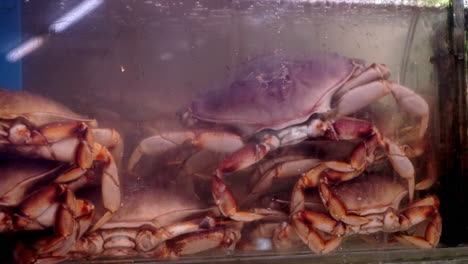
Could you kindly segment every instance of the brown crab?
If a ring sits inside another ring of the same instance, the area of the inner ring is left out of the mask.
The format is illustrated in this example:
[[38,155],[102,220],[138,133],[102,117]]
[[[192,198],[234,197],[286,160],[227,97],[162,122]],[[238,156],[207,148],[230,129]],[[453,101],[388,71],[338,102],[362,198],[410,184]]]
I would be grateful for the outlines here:
[[[131,193],[124,199],[125,203],[109,222],[105,224],[99,229],[86,235],[80,239],[66,256],[51,255],[36,256],[36,259],[53,259],[60,261],[71,258],[96,257],[130,257],[134,256],[157,257],[174,257],[198,252],[220,247],[233,247],[240,238],[240,225],[231,221],[226,222],[219,217],[219,210],[215,207],[206,207],[201,202],[185,197],[184,193],[175,195],[174,191],[150,189],[136,193]],[[21,263],[31,263],[31,261],[22,259]],[[15,254],[19,256],[26,254]]]
[[[348,162],[327,162],[326,165],[336,170],[347,173],[342,176],[343,180],[348,180],[358,175],[372,162],[374,150],[379,147],[386,149],[387,156],[400,176],[407,179],[410,199],[413,195],[414,183],[414,168],[402,148],[380,134],[372,124],[366,121],[346,118],[387,94],[392,94],[400,106],[413,116],[420,118],[418,138],[422,139],[427,129],[429,117],[429,107],[424,99],[406,87],[388,80],[390,73],[384,64],[373,64],[366,68],[362,60],[346,58],[335,54],[324,54],[308,59],[290,59],[280,55],[263,57],[250,61],[218,89],[211,90],[192,102],[192,104],[181,116],[185,124],[190,125],[197,123],[207,124],[212,123],[223,125],[240,132],[240,136],[235,133],[210,130],[193,130],[164,133],[144,139],[135,150],[130,158],[128,167],[131,171],[143,154],[159,154],[176,147],[187,141],[196,146],[219,152],[234,152],[219,165],[212,183],[212,195],[224,215],[236,220],[251,221],[263,217],[245,212],[238,212],[235,199],[222,180],[222,175],[248,167],[263,159],[269,152],[282,146],[296,144],[310,138],[323,137],[334,140],[346,140],[361,139],[362,143],[355,149]],[[243,138],[249,139],[248,143],[244,143]]]
[[63,105],[44,97],[24,91],[10,91],[0,88],[0,151],[17,154],[26,157],[60,161],[77,166],[55,179],[56,183],[69,183],[77,180],[93,167],[94,160],[103,166],[101,181],[103,200],[108,212],[93,226],[93,230],[105,223],[120,206],[120,180],[118,174],[118,170],[113,157],[107,147],[115,147],[115,155],[121,155],[122,147],[122,142],[118,133],[112,129],[98,128],[95,120],[87,119],[73,112]]
[[65,171],[66,166],[51,161],[22,159],[16,160],[1,158],[0,163],[0,232],[12,232],[26,230],[44,230],[48,228],[53,228],[53,234],[44,238],[37,247],[40,253],[49,252],[56,254],[65,254],[82,234],[88,230],[94,217],[94,205],[87,200],[76,199],[74,192],[67,184],[53,183],[54,179],[60,177],[61,173]]
[[[408,191],[404,186],[399,178],[379,173],[365,173],[361,176],[352,180],[335,184],[328,183],[328,178],[319,175],[325,173],[335,173],[323,165],[319,165],[308,173],[298,181],[293,191],[291,202],[291,218],[292,224],[304,243],[308,245],[310,249],[319,254],[333,251],[340,245],[344,237],[356,234],[365,235],[381,232],[392,233],[398,241],[424,248],[432,248],[437,245],[441,234],[442,222],[441,217],[438,211],[439,201],[437,197],[433,195],[405,205],[401,202],[408,197]],[[318,179],[320,198],[329,213],[307,211],[304,205],[304,190]],[[414,233],[407,233],[415,228],[419,230]]]

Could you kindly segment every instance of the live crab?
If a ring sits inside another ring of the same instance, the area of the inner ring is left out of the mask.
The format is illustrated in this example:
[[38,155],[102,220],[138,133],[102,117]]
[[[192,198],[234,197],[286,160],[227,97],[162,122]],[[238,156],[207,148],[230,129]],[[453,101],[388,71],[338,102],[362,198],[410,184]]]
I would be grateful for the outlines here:
[[58,184],[69,184],[81,180],[88,170],[93,169],[95,161],[103,165],[103,172],[101,177],[102,195],[103,202],[108,211],[93,225],[92,229],[97,229],[111,218],[112,214],[116,212],[120,205],[120,180],[115,159],[107,147],[114,149],[114,153],[119,159],[124,147],[119,134],[114,129],[98,128],[96,120],[87,119],[59,103],[39,95],[24,91],[10,91],[0,88],[0,152],[11,153],[30,158],[38,158],[63,162],[74,166],[53,181]]
[[12,159],[5,159],[1,157],[0,162],[1,179],[0,184],[0,233],[28,230],[43,230],[53,228],[53,234],[44,236],[37,245],[37,250],[40,254],[51,251],[55,254],[65,254],[82,234],[89,229],[94,217],[94,205],[87,200],[76,198],[73,189],[81,187],[73,184],[75,186],[58,183],[53,183],[54,179],[59,178],[61,174],[68,167],[59,163],[50,161],[23,159],[16,160]]
[[[433,248],[438,244],[442,229],[442,219],[439,213],[439,200],[437,196],[431,195],[412,202],[406,199],[407,205],[403,203],[408,196],[408,191],[399,179],[391,174],[388,175],[380,172],[365,172],[363,176],[349,181],[334,184],[329,182],[327,178],[320,174],[335,173],[323,165],[319,165],[310,171],[299,180],[293,190],[290,208],[291,222],[302,241],[313,251],[319,254],[329,253],[337,248],[342,242],[344,238],[357,234],[366,235],[382,232],[390,233],[400,242],[423,248]],[[313,183],[317,183],[320,196],[323,204],[328,209],[326,213],[306,209],[304,201],[304,190],[317,185]],[[414,231],[410,235],[409,230]]]
[[280,147],[299,143],[310,138],[324,138],[334,140],[348,140],[359,139],[363,142],[357,146],[347,162],[325,162],[324,165],[341,173],[341,180],[349,180],[361,174],[369,164],[373,162],[375,149],[380,147],[384,149],[395,170],[401,177],[406,179],[410,200],[414,196],[414,167],[401,146],[384,136],[369,121],[347,118],[387,94],[393,95],[399,105],[412,116],[420,120],[415,130],[418,140],[423,140],[429,123],[429,106],[423,98],[403,85],[388,80],[390,73],[384,64],[376,64],[366,67],[363,60],[347,58],[336,54],[323,54],[307,59],[292,59],[282,55],[267,56],[249,61],[217,89],[210,90],[198,98],[181,114],[182,122],[188,126],[216,124],[225,126],[229,132],[206,129],[193,129],[163,133],[144,139],[131,155],[128,166],[131,172],[143,155],[148,154],[155,155],[163,153],[188,141],[195,146],[218,152],[232,153],[218,167],[212,181],[212,195],[224,216],[241,221],[251,221],[262,219],[262,215],[238,211],[236,200],[222,179],[224,174],[234,172],[250,166],[263,159],[269,152]]
[[[19,244],[16,253],[17,261],[21,263],[35,263],[34,261],[60,262],[69,259],[112,257],[155,257],[159,258],[176,257],[217,248],[233,248],[240,237],[241,224],[232,220],[228,221],[222,218],[216,206],[207,206],[179,189],[173,191],[154,188],[142,189],[137,192],[128,192],[124,200],[124,206],[116,213],[112,219],[96,231],[88,233],[76,242],[67,255],[39,255],[31,259],[30,249],[25,245]],[[101,210],[97,208],[97,214],[102,214]]]

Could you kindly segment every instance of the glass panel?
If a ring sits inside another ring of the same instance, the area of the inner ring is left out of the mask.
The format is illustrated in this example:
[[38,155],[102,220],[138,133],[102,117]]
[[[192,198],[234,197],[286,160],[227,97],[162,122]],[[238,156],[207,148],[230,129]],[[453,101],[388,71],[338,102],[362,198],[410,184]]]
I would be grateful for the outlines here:
[[259,1],[63,0],[59,1],[21,1],[22,42],[2,55],[8,66],[22,64],[22,92],[0,90],[0,160],[4,181],[0,193],[2,246],[15,254],[0,256],[7,261],[30,262],[36,259],[83,261],[92,257],[113,262],[166,260],[170,257],[194,262],[232,260],[319,262],[401,260],[390,253],[401,254],[408,260],[428,258],[441,259],[459,252],[452,247],[466,242],[459,212],[452,207],[463,183],[460,162],[453,159],[463,147],[463,135],[458,134],[465,104],[454,101],[462,87],[453,74],[460,67],[451,55],[452,6],[449,0],[315,1]]

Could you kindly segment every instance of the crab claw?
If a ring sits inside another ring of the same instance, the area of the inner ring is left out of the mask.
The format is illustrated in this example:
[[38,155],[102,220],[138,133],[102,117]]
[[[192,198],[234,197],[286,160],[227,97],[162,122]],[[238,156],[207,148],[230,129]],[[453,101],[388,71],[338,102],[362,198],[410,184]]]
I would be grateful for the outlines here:
[[235,151],[244,145],[242,139],[237,135],[231,133],[225,132],[199,131],[183,131],[179,132],[163,133],[144,139],[133,152],[128,163],[128,171],[133,171],[133,170],[143,155],[157,155],[178,147],[186,142],[190,142],[194,146],[217,152],[229,153]]
[[59,202],[59,197],[66,193],[67,187],[62,184],[54,184],[40,189],[33,193],[25,200],[20,204],[17,211],[19,213],[14,215],[14,225],[17,230],[40,230],[53,225]]
[[117,166],[114,161],[113,157],[106,147],[98,145],[98,153],[96,156],[96,160],[100,160],[104,162],[104,169],[101,181],[101,188],[103,204],[107,211],[93,226],[90,231],[91,232],[96,230],[109,220],[116,211],[120,208],[121,200],[120,180],[118,174],[118,170]]
[[237,211],[237,204],[231,191],[227,187],[221,179],[214,175],[212,182],[212,192],[213,198],[216,204],[223,215],[230,218],[234,220],[245,222],[260,220],[266,216],[258,214],[247,212],[241,212]]
[[399,105],[409,114],[420,118],[419,133],[419,139],[423,138],[428,127],[429,119],[429,105],[422,97],[406,87],[396,83],[386,80],[390,74],[388,68],[382,64],[374,64],[351,80],[341,89],[345,91],[339,100],[337,107],[337,117],[346,116],[353,113],[375,101],[389,94],[393,95]]
[[410,201],[412,201],[414,196],[415,184],[415,170],[413,164],[405,154],[403,150],[399,146],[387,139],[384,139],[384,142],[389,160],[392,166],[401,177],[407,180],[408,184],[408,192]]
[[151,255],[155,257],[168,258],[172,258],[185,255],[192,254],[216,248],[224,248],[233,249],[241,236],[239,228],[235,227],[225,227],[212,230],[205,231],[187,234],[165,242],[158,247]]
[[260,141],[261,142],[247,144],[233,153],[222,161],[217,170],[219,174],[223,174],[228,173],[235,172],[248,167],[256,163],[261,160],[271,151],[277,149],[280,145],[280,141],[275,135],[265,134]]
[[104,128],[92,128],[91,131],[93,135],[95,141],[101,145],[107,147],[118,164],[120,165],[124,150],[124,146],[123,141],[120,134],[116,130],[112,129]]
[[[311,250],[317,254],[325,254],[335,250],[342,242],[344,236],[334,236],[330,239],[326,240],[322,235],[308,224],[306,218],[304,218],[303,212],[292,216],[292,221],[293,225],[297,233],[301,239]],[[332,219],[329,220],[333,221]]]
[[437,213],[429,222],[424,233],[424,236],[421,237],[417,236],[411,236],[403,233],[403,232],[399,233],[395,236],[396,240],[404,244],[409,244],[417,247],[424,248],[432,248],[436,247],[439,241],[441,235],[442,229],[442,220],[441,215]]
[[[292,225],[300,238],[311,250],[318,254],[324,254],[335,250],[341,243],[343,238],[341,236],[344,232],[344,227],[337,221],[329,217],[319,213],[307,212],[305,208],[305,197],[304,193],[307,188],[314,187],[320,184],[320,175],[328,168],[325,164],[321,164],[312,169],[302,177],[297,182],[293,189],[290,208],[290,212]],[[335,233],[339,236],[333,236],[331,239],[327,240],[318,232],[328,232],[336,229]]]
[[290,215],[294,215],[300,212],[305,211],[305,197],[304,193],[307,188],[316,187],[319,183],[320,176],[328,167],[322,164],[312,169],[308,172],[302,177],[298,180],[293,189],[291,198],[290,207]]
[[94,206],[89,201],[83,200],[77,200],[71,190],[67,189],[64,203],[59,206],[55,228],[57,234],[46,240],[47,241],[38,251],[39,254],[44,254],[52,251],[54,255],[66,255],[73,245],[88,229],[94,216]]
[[104,166],[103,174],[101,178],[103,199],[103,203],[107,211],[103,217],[97,221],[92,230],[97,229],[110,219],[112,215],[120,206],[120,180],[118,174],[118,169],[112,155],[107,148],[95,141],[94,135],[96,135],[98,141],[118,148],[121,143],[120,136],[113,130],[100,129],[94,130],[87,125],[84,121],[70,121],[66,122],[61,122],[49,123],[31,131],[24,124],[13,125],[10,129],[10,138],[14,138],[14,143],[29,143],[16,146],[18,152],[28,155],[38,156],[45,159],[54,160],[77,164],[78,168],[72,170],[57,178],[55,182],[69,184],[82,176],[86,171],[92,167],[95,161],[103,162]]
[[144,230],[138,233],[137,237],[135,239],[136,245],[136,249],[141,252],[147,252],[154,249],[158,245],[165,241],[172,239],[180,235],[200,231],[207,230],[215,227],[216,223],[215,219],[208,217],[203,218],[179,223],[172,224],[163,228],[155,230]]
[[86,200],[77,200],[70,189],[65,189],[63,195],[64,196],[63,203],[56,208],[55,233],[52,235],[39,240],[28,246],[19,244],[15,250],[15,257],[19,263],[53,263],[60,262],[66,259],[66,255],[84,232],[88,229],[94,216],[94,206]]
[[282,162],[274,166],[270,169],[264,173],[254,186],[248,195],[243,201],[243,203],[247,203],[254,200],[260,195],[266,192],[272,186],[275,179],[279,179],[291,177],[294,177],[310,170],[320,164],[320,161],[316,159],[301,158]]
[[335,140],[365,139],[355,149],[352,154],[349,162],[324,162],[329,168],[341,173],[330,173],[329,179],[335,182],[346,181],[358,176],[374,161],[374,153],[378,146],[385,148],[387,156],[396,172],[403,178],[407,180],[408,184],[408,189],[410,201],[413,201],[415,186],[415,172],[413,164],[406,155],[404,149],[387,138],[382,137],[377,129],[368,122],[363,120],[347,118],[342,118],[335,121],[325,135],[326,137]]

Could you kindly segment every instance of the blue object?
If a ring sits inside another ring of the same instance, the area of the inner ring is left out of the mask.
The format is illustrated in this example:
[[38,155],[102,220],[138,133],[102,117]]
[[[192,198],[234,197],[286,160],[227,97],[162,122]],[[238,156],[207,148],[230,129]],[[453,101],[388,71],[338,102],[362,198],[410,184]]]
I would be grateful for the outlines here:
[[0,0],[0,87],[12,90],[22,90],[22,72],[21,61],[13,62],[7,61],[6,56],[9,51],[18,46],[21,42],[21,0]]

